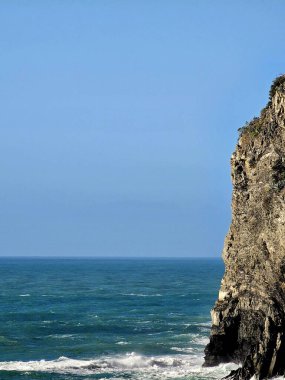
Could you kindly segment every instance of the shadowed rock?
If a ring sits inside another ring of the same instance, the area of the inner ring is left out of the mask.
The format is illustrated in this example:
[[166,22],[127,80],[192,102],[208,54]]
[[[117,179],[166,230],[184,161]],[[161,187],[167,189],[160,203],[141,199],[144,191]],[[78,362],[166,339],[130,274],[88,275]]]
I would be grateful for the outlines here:
[[241,368],[229,374],[228,379],[250,379],[254,374],[258,380],[284,374],[285,366],[285,76],[281,76],[274,81],[270,91],[270,102],[261,112],[260,117],[254,119],[240,130],[241,134],[235,151],[231,159],[233,189],[232,204],[232,222],[224,244],[223,257],[225,264],[225,271],[217,301],[212,311],[212,325],[210,341],[205,350],[205,366],[214,366],[220,363],[233,361],[241,364]]

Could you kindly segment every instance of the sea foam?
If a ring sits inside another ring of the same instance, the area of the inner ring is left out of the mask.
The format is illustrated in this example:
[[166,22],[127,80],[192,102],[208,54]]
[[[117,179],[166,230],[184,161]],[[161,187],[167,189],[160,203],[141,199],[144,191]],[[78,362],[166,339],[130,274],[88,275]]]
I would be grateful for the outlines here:
[[[186,376],[202,376],[206,378],[215,379],[220,379],[238,366],[231,363],[213,367],[206,368],[202,367],[203,357],[199,355],[176,355],[154,356],[150,357],[133,353],[117,356],[107,356],[92,360],[80,360],[63,357],[53,360],[25,361],[0,362],[0,371],[38,372],[81,375],[104,374],[108,374],[108,378],[112,379],[119,375],[131,374],[133,379],[172,379],[183,378]],[[111,373],[115,377],[110,377]]]

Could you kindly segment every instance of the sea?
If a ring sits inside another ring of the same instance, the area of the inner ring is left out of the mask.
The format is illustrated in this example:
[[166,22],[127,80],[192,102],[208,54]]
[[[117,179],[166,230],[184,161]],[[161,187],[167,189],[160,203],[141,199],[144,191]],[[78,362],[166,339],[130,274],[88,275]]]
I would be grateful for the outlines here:
[[216,299],[224,269],[222,259],[118,258],[0,258],[0,380],[37,380],[41,379],[50,380],[120,380],[131,379],[136,380],[193,379],[220,379],[237,366],[230,363],[211,368],[202,367],[205,347],[209,340],[211,323],[210,318],[210,311]]

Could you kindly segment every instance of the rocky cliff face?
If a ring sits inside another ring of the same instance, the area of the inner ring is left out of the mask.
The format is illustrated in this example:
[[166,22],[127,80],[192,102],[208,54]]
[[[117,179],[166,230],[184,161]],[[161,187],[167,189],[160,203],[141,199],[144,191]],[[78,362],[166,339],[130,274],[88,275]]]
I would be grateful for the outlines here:
[[258,380],[285,373],[285,367],[285,76],[281,76],[274,81],[270,91],[270,100],[267,106],[262,110],[259,118],[255,118],[243,128],[235,151],[231,159],[233,189],[232,206],[232,222],[224,244],[223,257],[225,264],[225,271],[217,301],[212,311],[212,327],[210,341],[205,350],[205,365],[210,366],[229,361],[241,363],[242,367],[228,375],[232,379],[250,379],[254,374]]

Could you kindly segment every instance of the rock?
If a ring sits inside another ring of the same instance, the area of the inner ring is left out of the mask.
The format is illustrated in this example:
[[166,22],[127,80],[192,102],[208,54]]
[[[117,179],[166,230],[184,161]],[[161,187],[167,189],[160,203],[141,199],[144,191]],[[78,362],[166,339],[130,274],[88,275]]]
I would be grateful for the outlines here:
[[250,379],[254,374],[257,379],[263,379],[278,375],[283,375],[285,370],[285,76],[280,76],[274,81],[270,91],[270,100],[259,116],[242,128],[236,149],[231,159],[231,166],[233,187],[232,206],[232,222],[224,244],[223,257],[225,265],[225,271],[217,301],[212,311],[212,325],[210,341],[205,350],[205,366],[214,366],[224,362],[241,363],[241,368],[229,374],[228,379]]

